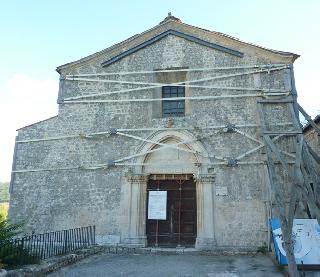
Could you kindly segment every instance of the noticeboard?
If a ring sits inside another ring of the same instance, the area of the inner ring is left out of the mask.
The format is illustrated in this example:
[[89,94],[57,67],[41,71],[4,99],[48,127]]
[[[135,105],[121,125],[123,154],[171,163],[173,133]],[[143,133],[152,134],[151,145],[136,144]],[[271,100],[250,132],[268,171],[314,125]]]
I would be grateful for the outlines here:
[[[303,263],[305,265],[320,265],[320,226],[316,219],[294,219],[293,224],[292,236],[294,241],[294,255],[296,260],[296,264],[299,265]],[[271,219],[271,225],[274,245],[277,258],[278,262],[282,265],[287,265],[286,253],[283,246],[282,233],[279,219]]]
[[149,191],[148,206],[148,219],[166,220],[167,212],[166,210],[167,206],[167,191]]

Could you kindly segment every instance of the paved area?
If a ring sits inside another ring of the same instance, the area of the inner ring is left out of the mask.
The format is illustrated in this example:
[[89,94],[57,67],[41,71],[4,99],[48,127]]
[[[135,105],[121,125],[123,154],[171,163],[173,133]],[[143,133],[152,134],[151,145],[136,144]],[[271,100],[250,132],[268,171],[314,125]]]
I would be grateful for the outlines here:
[[76,264],[69,266],[49,275],[52,277],[77,277],[81,276],[86,277],[112,276],[155,277],[189,277],[193,276],[220,277],[238,277],[247,276],[245,277],[284,276],[276,271],[276,267],[268,257],[260,255],[254,256],[220,256],[188,254],[183,255],[175,254],[101,254],[93,256],[81,261]]

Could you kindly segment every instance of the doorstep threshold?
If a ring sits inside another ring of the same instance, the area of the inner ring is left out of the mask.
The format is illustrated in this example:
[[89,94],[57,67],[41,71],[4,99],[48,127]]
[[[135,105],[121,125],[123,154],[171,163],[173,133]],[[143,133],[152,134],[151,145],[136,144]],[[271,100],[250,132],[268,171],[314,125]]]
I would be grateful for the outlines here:
[[144,247],[146,248],[141,248],[152,253],[188,253],[194,253],[199,252],[199,250],[195,248],[189,247],[174,247],[176,248],[170,247]]

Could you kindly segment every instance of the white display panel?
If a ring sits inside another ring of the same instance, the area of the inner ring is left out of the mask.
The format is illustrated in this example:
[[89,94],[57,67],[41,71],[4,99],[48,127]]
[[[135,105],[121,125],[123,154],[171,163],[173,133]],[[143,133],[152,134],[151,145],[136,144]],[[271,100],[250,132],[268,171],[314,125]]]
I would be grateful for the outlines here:
[[148,219],[166,220],[166,216],[167,212],[166,210],[167,206],[167,191],[149,191],[148,208]]
[[[296,264],[313,265],[320,265],[320,226],[316,219],[294,219],[293,224],[292,236],[294,241],[294,255],[296,259]],[[286,253],[283,246],[282,233],[279,219],[272,219],[271,224],[274,242],[275,250],[279,264],[287,265]]]

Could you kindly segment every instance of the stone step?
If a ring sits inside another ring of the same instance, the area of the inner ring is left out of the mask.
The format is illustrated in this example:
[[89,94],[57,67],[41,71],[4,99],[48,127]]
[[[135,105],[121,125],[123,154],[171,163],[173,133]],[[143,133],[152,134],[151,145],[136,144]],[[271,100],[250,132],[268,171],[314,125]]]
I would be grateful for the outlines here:
[[209,250],[204,250],[188,247],[190,248],[180,247],[175,247],[170,248],[162,247],[142,247],[137,246],[137,247],[125,245],[114,245],[110,246],[105,246],[105,250],[109,253],[120,254],[160,254],[167,255],[181,254],[200,255],[251,255],[257,253],[256,249],[251,249],[227,248],[225,247],[221,248],[217,247],[213,249]]

